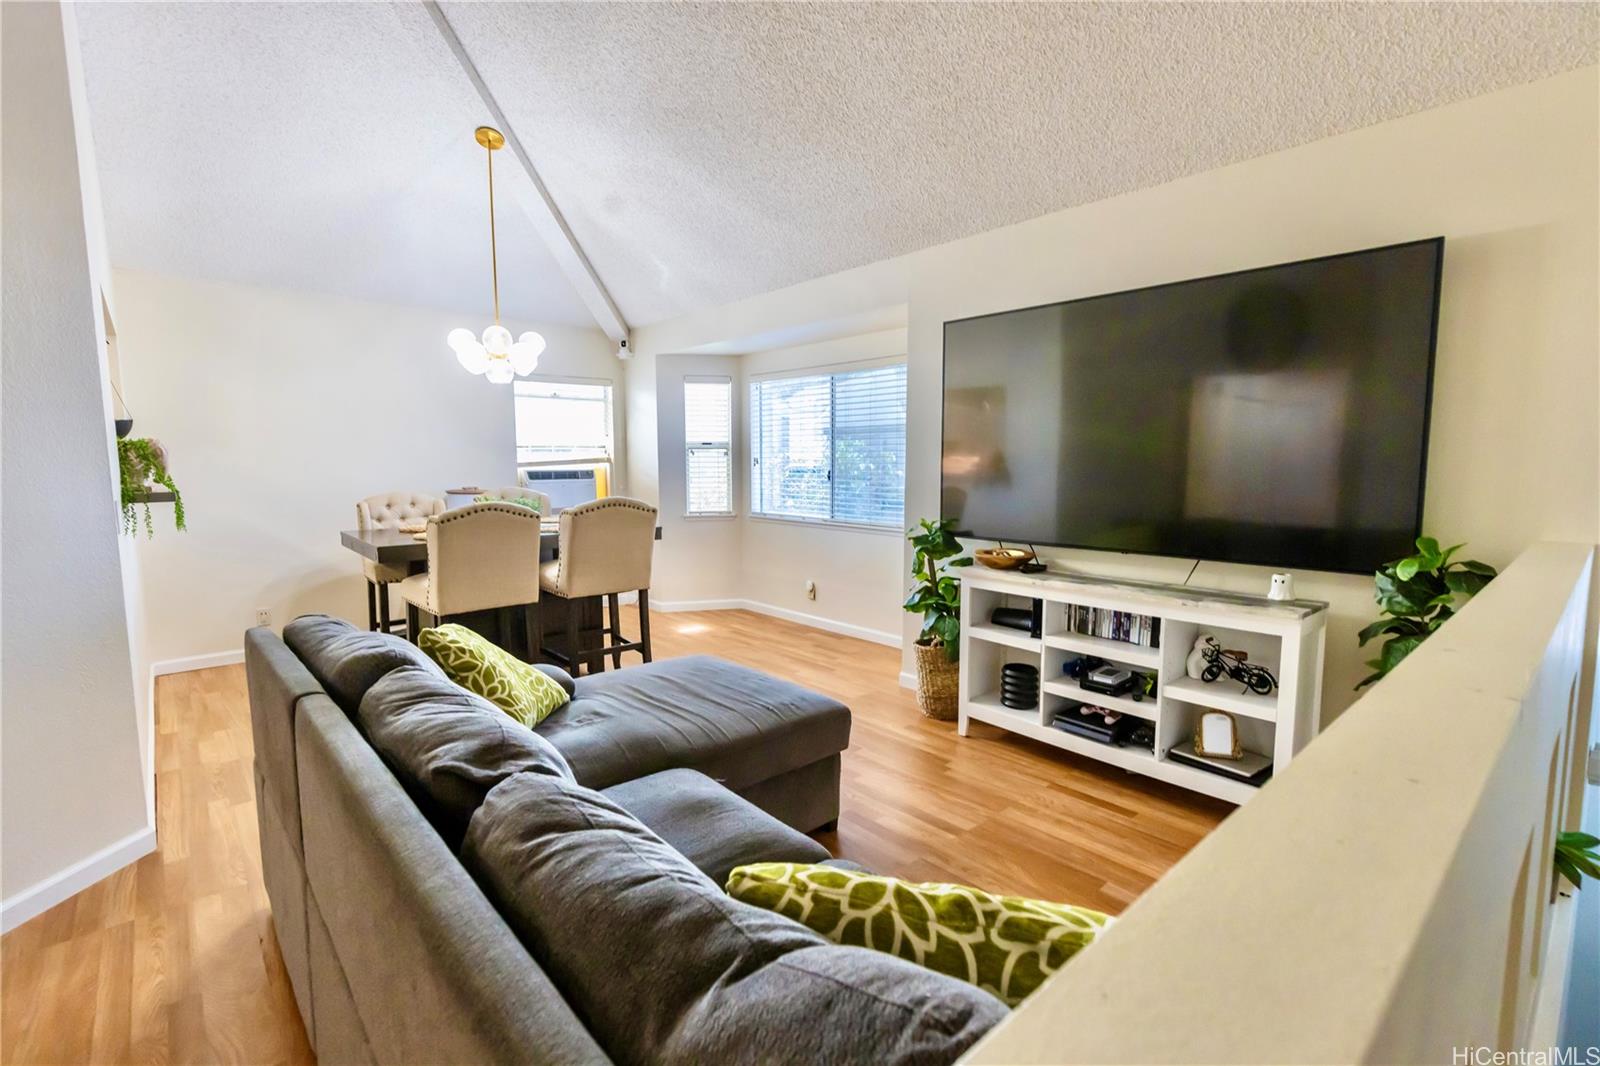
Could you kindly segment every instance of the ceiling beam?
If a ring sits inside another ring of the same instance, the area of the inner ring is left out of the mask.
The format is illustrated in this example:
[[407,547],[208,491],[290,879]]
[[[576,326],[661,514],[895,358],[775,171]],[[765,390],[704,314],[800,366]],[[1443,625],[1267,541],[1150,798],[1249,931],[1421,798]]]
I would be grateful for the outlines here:
[[448,46],[492,117],[493,123],[504,135],[527,180],[511,182],[513,197],[531,221],[553,257],[604,333],[619,345],[619,356],[625,358],[630,354],[628,341],[630,328],[593,267],[539,175],[516,132],[462,44],[437,0],[425,0],[425,4],[440,35]]

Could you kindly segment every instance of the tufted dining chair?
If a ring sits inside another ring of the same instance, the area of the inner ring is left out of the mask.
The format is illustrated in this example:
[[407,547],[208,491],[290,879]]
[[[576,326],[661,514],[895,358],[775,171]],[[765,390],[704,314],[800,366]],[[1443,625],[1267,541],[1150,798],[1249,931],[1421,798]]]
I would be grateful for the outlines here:
[[[364,533],[376,529],[395,529],[404,524],[422,521],[445,511],[445,502],[439,498],[415,492],[393,492],[368,497],[356,503],[357,530]],[[362,559],[363,570],[367,583],[367,600],[370,630],[390,631],[402,624],[389,618],[388,585],[399,582],[409,575],[403,567],[383,566],[372,560]]]
[[[544,593],[567,600],[565,645],[567,670],[577,676],[586,656],[608,654],[619,668],[623,651],[638,651],[646,663],[652,660],[648,599],[658,509],[635,499],[613,495],[562,510],[559,521],[558,558],[542,565],[540,581]],[[609,625],[601,626],[599,648],[580,648],[578,600],[590,597],[604,597],[608,602]],[[621,632],[619,594],[637,591],[641,638],[636,642],[624,642]]]
[[551,517],[551,504],[549,495],[533,490],[520,487],[507,487],[490,490],[488,494],[505,500],[524,500],[536,504],[537,509],[542,518],[547,519]]
[[541,529],[539,516],[525,507],[509,503],[486,502],[446,511],[427,520],[428,572],[406,576],[398,589],[406,605],[408,639],[415,642],[423,624],[441,625],[460,615],[496,610],[500,631],[497,643],[504,647],[509,643],[508,615],[511,608],[522,608],[530,663],[539,661],[542,642],[536,602],[540,597],[539,560]]

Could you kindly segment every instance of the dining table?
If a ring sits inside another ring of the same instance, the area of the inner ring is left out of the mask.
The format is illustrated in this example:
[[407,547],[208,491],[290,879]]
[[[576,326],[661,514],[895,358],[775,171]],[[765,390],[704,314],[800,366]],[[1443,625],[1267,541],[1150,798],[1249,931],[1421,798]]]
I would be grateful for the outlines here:
[[[400,567],[413,574],[427,570],[427,545],[425,536],[395,528],[375,528],[367,530],[343,530],[340,534],[342,545],[364,558],[384,566]],[[599,638],[603,623],[603,597],[583,597],[570,602],[558,596],[541,596],[538,605],[541,629],[547,636],[565,633],[567,610],[579,610],[579,629],[584,646],[597,647],[603,642]],[[451,620],[460,622],[526,661],[532,658],[521,626],[501,627],[498,611],[490,610],[461,616]],[[540,564],[559,558],[559,520],[541,521]],[[605,656],[596,653],[583,658],[589,672],[604,671]],[[383,597],[383,610],[387,611],[387,589],[380,586]],[[655,540],[662,539],[662,527],[655,528]]]

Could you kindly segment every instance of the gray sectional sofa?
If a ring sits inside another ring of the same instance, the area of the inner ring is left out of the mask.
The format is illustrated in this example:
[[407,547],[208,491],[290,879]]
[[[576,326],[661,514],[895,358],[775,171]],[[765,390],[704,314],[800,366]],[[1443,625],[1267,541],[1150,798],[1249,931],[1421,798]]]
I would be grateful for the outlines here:
[[573,698],[532,732],[450,682],[412,644],[320,615],[286,625],[284,640],[264,628],[247,632],[246,651],[263,869],[279,943],[310,1038],[322,1063],[952,1061],[1005,1013],[999,1002],[969,986],[877,952],[835,946],[795,922],[730,900],[720,888],[732,866],[751,861],[832,861],[806,834],[838,817],[840,753],[849,741],[850,711],[827,697],[711,657],[671,660],[573,680],[554,670]]

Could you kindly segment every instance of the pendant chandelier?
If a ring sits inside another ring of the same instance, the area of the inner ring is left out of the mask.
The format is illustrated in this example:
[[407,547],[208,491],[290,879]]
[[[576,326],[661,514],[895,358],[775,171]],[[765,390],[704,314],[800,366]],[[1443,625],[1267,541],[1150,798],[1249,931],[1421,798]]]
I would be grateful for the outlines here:
[[501,131],[483,125],[475,130],[475,140],[486,149],[488,162],[489,211],[494,323],[483,331],[480,339],[469,329],[457,328],[448,334],[447,341],[462,367],[473,374],[484,375],[491,383],[504,384],[512,382],[516,376],[532,374],[547,343],[538,332],[527,331],[513,341],[510,331],[500,324],[497,254],[494,205],[493,154],[505,144]]

